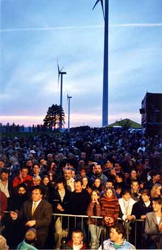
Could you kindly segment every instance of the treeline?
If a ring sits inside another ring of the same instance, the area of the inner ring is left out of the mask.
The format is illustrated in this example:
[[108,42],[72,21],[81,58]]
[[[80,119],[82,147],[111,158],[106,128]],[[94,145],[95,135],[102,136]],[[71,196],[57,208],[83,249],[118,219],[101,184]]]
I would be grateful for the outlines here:
[[5,125],[0,124],[0,130],[3,134],[4,131],[5,133],[12,132],[44,132],[53,131],[53,129],[52,128],[48,128],[43,125],[34,125],[34,124],[31,126],[20,125],[18,124],[16,125],[15,123],[11,124],[8,123]]

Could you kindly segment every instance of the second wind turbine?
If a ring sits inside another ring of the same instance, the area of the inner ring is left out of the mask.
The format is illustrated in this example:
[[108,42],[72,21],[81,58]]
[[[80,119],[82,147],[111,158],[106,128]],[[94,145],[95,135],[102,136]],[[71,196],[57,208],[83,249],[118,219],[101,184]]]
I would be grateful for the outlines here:
[[[104,59],[103,76],[103,92],[102,109],[102,126],[107,126],[108,124],[108,52],[109,54],[108,45],[109,25],[109,0],[97,0],[93,8],[94,9],[99,2],[101,3],[102,11],[103,11],[104,23]],[[103,3],[103,2],[105,2],[105,7]]]
[[[67,72],[63,71],[62,71],[64,67],[63,66],[61,70],[59,67],[59,65],[57,61],[58,73],[58,84],[59,82],[59,78],[61,75],[60,89],[60,105],[63,110],[62,101],[63,97],[62,99],[63,93],[63,75],[67,74]],[[60,128],[62,128],[62,118],[60,115]]]

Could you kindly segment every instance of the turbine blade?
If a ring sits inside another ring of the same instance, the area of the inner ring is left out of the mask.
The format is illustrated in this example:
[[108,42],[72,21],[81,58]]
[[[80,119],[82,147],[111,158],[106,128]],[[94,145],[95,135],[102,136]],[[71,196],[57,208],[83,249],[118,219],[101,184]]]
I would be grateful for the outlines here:
[[103,0],[100,0],[102,9],[104,20],[105,18],[104,9]]
[[64,68],[63,66],[60,71],[61,73]]
[[58,74],[58,85],[59,83],[60,71],[58,60],[57,61]]
[[95,4],[92,9],[93,11],[94,9],[99,2],[100,1],[102,0],[97,0]]

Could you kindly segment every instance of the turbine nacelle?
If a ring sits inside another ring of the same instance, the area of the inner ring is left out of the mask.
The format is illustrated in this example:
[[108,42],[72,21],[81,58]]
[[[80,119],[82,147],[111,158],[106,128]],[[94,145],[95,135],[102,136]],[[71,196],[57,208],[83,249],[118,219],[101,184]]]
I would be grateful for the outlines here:
[[57,63],[58,73],[58,82],[59,84],[59,79],[60,75],[64,75],[68,73],[66,72],[61,70],[65,69],[64,68],[63,66],[60,70],[59,64],[57,59]]

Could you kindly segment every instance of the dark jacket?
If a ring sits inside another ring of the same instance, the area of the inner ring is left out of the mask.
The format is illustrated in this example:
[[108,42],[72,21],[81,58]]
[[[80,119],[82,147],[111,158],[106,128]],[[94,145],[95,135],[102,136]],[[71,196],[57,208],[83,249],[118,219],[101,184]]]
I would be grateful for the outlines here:
[[[51,203],[52,201],[53,212],[56,213],[69,213],[70,211],[70,196],[71,192],[69,190],[65,190],[65,195],[63,199],[63,201],[61,201],[61,198],[59,194],[58,190],[54,190],[51,197],[52,199]],[[57,209],[57,205],[60,204],[64,210],[63,212]]]
[[136,219],[141,219],[142,214],[143,215],[146,215],[146,213],[151,212],[153,211],[152,207],[152,203],[150,203],[150,204],[147,208],[146,206],[142,199],[141,200],[134,204],[132,210],[132,215],[135,215]]
[[[37,231],[37,247],[40,248],[44,248],[44,247],[48,234],[49,227],[51,222],[52,214],[52,208],[51,204],[46,201],[42,199],[38,206],[37,207],[33,215],[32,214],[32,200],[26,201],[23,205],[22,209],[20,211],[18,218],[19,221],[23,221],[23,225],[25,226],[26,222],[30,220],[36,220],[36,224],[35,227]],[[26,229],[28,229],[27,227]]]
[[81,190],[83,191],[79,193],[76,193],[75,191],[71,193],[70,202],[70,211],[72,214],[79,215],[86,215],[87,208],[90,201],[90,197],[89,193],[85,190]]

